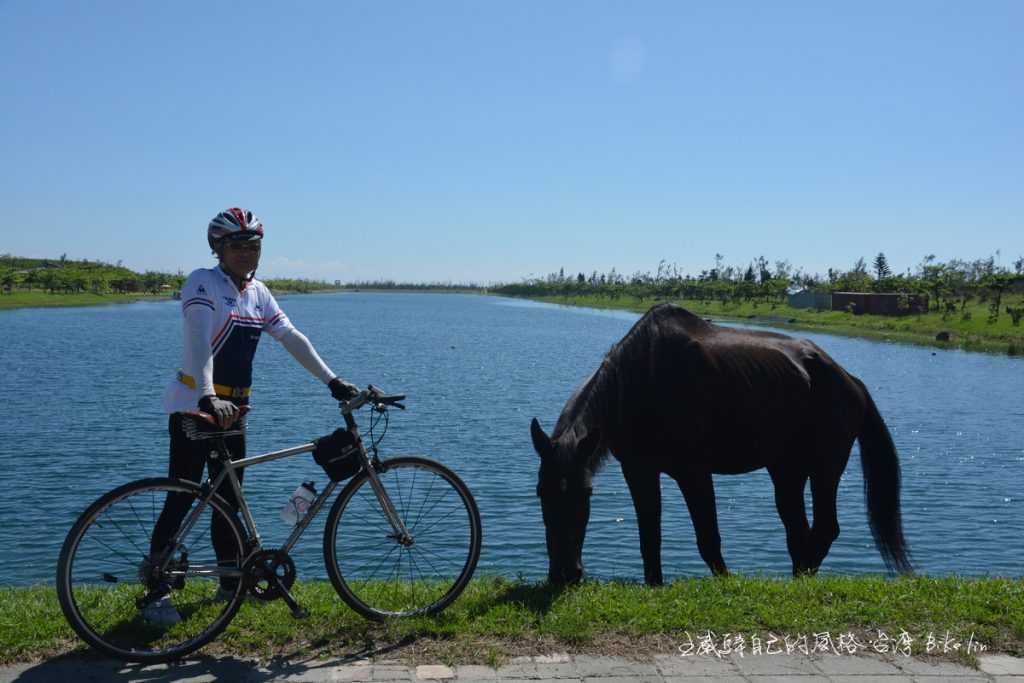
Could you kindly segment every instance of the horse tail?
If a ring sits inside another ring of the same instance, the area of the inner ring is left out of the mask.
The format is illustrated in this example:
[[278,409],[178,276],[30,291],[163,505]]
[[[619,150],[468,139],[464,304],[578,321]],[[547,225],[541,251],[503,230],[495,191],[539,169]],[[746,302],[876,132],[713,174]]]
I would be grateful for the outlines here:
[[860,380],[856,380],[866,398],[866,412],[858,439],[860,446],[866,504],[870,528],[877,547],[887,567],[902,573],[912,573],[908,546],[903,533],[900,506],[901,475],[897,452],[890,433],[865,385]]

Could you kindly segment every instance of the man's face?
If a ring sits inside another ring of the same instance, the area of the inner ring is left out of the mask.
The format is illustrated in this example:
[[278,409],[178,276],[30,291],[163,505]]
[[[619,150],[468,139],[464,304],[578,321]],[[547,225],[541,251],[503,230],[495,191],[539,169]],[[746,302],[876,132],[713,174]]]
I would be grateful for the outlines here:
[[239,240],[235,241],[225,240],[218,252],[224,267],[230,274],[242,279],[257,269],[260,257],[262,240],[255,240]]

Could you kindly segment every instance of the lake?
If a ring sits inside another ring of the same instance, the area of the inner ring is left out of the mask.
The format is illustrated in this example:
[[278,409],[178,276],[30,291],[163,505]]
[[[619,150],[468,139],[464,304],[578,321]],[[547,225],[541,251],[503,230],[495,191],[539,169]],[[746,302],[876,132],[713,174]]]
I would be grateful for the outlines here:
[[[342,293],[281,297],[281,305],[335,371],[361,386],[369,383],[409,395],[407,412],[394,411],[382,454],[422,452],[453,467],[474,491],[484,522],[484,543],[478,573],[542,579],[547,569],[543,527],[534,489],[538,462],[529,438],[529,420],[536,415],[550,432],[566,399],[638,318],[636,314],[564,307],[496,297],[448,294]],[[123,482],[166,473],[168,435],[160,397],[180,362],[182,332],[178,301],[83,308],[0,311],[0,383],[4,405],[0,415],[0,475],[6,495],[0,498],[0,547],[7,560],[0,568],[0,585],[52,583],[60,544],[77,515],[100,494]],[[893,434],[902,462],[904,527],[918,572],[929,575],[1024,576],[1024,359],[923,348],[819,334],[806,334],[868,386]],[[252,454],[303,443],[332,431],[341,422],[330,394],[266,334],[257,353],[248,452]],[[724,558],[732,571],[788,576],[790,563],[767,472],[715,477]],[[634,510],[617,462],[611,460],[594,481],[593,511],[583,558],[590,577],[643,580]],[[840,535],[821,569],[824,573],[855,574],[884,572],[866,522],[859,455],[856,446],[839,488]],[[246,476],[246,491],[267,546],[282,544],[288,530],[278,516],[279,508],[302,479],[327,480],[309,455],[256,467]],[[675,483],[663,477],[663,560],[666,579],[709,574],[698,554],[689,517]],[[322,514],[294,551],[300,578],[322,578]]]

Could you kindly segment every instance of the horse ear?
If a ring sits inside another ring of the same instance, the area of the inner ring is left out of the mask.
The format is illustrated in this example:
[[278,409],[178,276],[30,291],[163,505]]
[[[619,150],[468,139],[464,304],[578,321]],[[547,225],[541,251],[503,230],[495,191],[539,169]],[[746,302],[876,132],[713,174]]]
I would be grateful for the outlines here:
[[578,443],[577,448],[578,455],[588,459],[594,452],[601,440],[601,430],[598,428],[594,428],[587,433]]
[[539,456],[543,458],[550,454],[553,450],[553,446],[550,439],[542,429],[537,419],[533,418],[530,428],[533,445]]

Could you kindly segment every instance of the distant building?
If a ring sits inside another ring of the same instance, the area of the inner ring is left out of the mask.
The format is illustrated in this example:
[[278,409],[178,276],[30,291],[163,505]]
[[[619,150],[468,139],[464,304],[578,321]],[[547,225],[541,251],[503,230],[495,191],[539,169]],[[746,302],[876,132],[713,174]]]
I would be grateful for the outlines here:
[[807,289],[801,289],[789,293],[787,297],[787,302],[790,307],[803,309],[808,308],[812,308],[818,310],[832,310],[832,295],[827,292],[818,292]]
[[851,312],[855,314],[890,315],[905,315],[927,313],[929,305],[929,299],[925,295],[889,293],[833,292],[831,310]]

